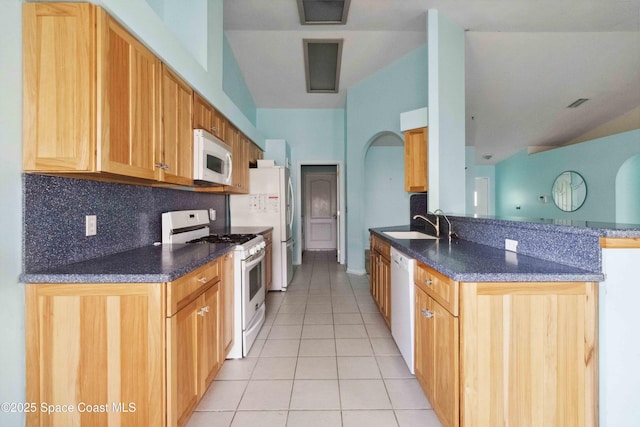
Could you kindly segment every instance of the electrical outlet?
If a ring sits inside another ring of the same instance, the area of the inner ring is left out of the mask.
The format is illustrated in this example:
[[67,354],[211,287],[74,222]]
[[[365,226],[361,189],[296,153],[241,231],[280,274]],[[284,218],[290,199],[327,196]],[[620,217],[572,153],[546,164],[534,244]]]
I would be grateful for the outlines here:
[[211,208],[209,210],[209,216],[211,221],[215,221],[216,219],[216,210],[215,210]]
[[517,252],[518,241],[509,239],[505,239],[505,250],[513,252]]
[[96,215],[86,215],[85,220],[85,235],[88,236],[95,236],[97,233],[97,219]]

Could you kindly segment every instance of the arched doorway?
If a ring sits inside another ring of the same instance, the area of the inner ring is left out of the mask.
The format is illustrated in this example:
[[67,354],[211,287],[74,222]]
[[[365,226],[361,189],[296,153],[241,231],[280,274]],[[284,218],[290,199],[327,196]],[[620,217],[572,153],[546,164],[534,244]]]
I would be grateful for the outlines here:
[[[367,243],[369,235],[369,228],[397,225],[408,224],[410,215],[409,204],[409,193],[404,192],[404,143],[401,137],[392,132],[382,132],[375,135],[371,140],[366,149],[363,160],[364,180],[364,208],[362,213],[363,241]],[[369,259],[365,258],[365,265]],[[365,244],[365,253],[368,248]]]
[[617,223],[640,224],[640,153],[626,160],[619,169],[616,176],[615,187],[615,218]]

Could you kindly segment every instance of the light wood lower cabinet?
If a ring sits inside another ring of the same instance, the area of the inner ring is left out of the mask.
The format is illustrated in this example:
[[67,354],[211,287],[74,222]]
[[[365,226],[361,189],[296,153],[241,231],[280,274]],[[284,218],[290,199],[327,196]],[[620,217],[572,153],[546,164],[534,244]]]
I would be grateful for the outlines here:
[[370,260],[371,280],[371,293],[384,319],[389,327],[391,326],[391,276],[390,245],[381,239],[377,238],[371,234],[371,256]]
[[[534,426],[596,426],[598,418],[597,351],[597,283],[591,282],[471,283],[454,281],[441,275],[418,261],[415,274],[416,294],[416,375],[443,426],[490,426],[501,425]],[[457,294],[459,288],[459,314],[457,304],[446,305]]]
[[[164,380],[166,371],[164,354],[165,330],[164,289],[161,283],[147,284],[78,284],[26,285],[26,401],[37,404],[36,411],[26,413],[26,426],[165,426]],[[60,405],[44,411],[43,405]],[[64,412],[63,408],[73,408],[73,412]],[[80,412],[89,408],[96,412]]]
[[[226,265],[224,256],[172,282],[164,283],[94,284],[28,284],[26,290],[26,305],[27,401],[36,403],[38,411],[27,413],[27,426],[183,426],[222,365],[228,340],[228,313],[233,314],[233,306],[229,307],[228,289],[233,290],[233,263]],[[64,412],[56,407],[47,412],[40,409],[42,405],[72,405],[74,412]]]

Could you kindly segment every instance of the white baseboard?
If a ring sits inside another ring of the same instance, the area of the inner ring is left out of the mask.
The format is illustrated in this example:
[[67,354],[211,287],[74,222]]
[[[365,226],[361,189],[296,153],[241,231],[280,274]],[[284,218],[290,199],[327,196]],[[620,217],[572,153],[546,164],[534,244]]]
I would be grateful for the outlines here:
[[349,274],[360,275],[364,275],[366,274],[366,270],[362,269],[357,269],[359,270],[347,268],[346,272]]

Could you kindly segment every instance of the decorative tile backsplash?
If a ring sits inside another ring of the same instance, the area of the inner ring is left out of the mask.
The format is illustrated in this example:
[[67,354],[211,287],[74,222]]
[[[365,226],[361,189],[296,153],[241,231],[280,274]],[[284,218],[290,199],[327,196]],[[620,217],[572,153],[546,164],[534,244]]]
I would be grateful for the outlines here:
[[[212,223],[211,227],[225,227],[226,200],[224,195],[121,184],[30,174],[24,174],[24,243],[24,272],[33,272],[62,264],[76,262],[148,245],[161,240],[161,214],[168,211],[190,209],[216,209],[218,218]],[[85,215],[97,215],[97,236],[85,237]]]

